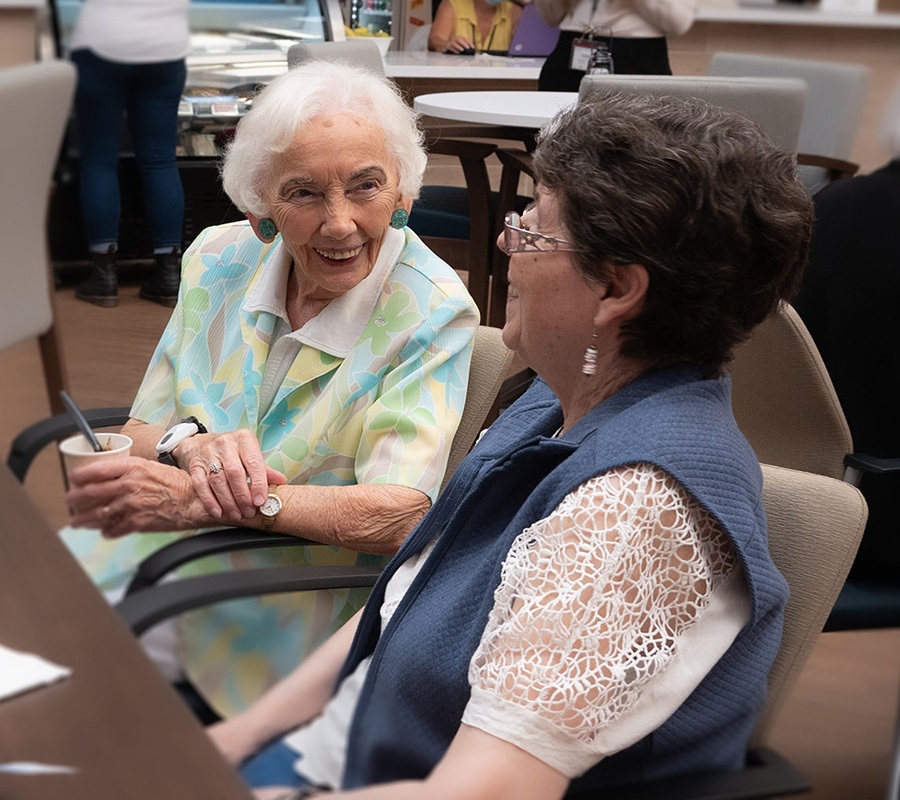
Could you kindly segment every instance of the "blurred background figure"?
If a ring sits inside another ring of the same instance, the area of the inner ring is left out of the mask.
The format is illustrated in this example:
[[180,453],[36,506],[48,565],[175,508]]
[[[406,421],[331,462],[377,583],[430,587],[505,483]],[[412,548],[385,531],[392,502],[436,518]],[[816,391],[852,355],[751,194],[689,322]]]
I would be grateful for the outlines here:
[[671,74],[666,35],[683,35],[692,26],[697,10],[697,0],[662,0],[656,3],[645,0],[534,0],[543,18],[549,25],[558,26],[561,32],[556,47],[547,59],[540,73],[538,88],[542,91],[578,91],[580,82],[589,65],[590,47],[575,43],[594,32],[613,33],[610,37],[598,37],[608,42],[613,62],[613,71],[622,74]]
[[435,15],[428,40],[428,50],[460,54],[467,51],[507,53],[522,12],[521,4],[510,0],[441,0]]
[[[896,226],[900,216],[900,82],[885,115],[881,139],[892,160],[870,174],[832,182],[814,196],[816,217],[809,264],[795,306],[813,336],[830,374],[850,427],[855,451],[881,457],[900,456],[900,429],[895,419],[900,387],[900,328],[895,314],[900,293],[900,232]],[[887,536],[895,536],[896,477],[888,475],[867,475],[860,487],[870,507],[867,527],[850,576],[896,581],[900,560],[884,557],[897,549],[883,545]]]
[[177,297],[180,274],[184,197],[176,162],[177,113],[186,78],[186,56],[189,50],[188,0],[85,0],[70,42],[71,59],[79,70],[75,104],[80,159],[80,198],[92,267],[90,276],[76,288],[78,298],[107,308],[118,305],[116,266],[120,217],[120,194],[118,170],[123,115],[125,115],[143,185],[148,219],[152,234],[155,262],[152,274],[139,291],[142,297],[173,308]]

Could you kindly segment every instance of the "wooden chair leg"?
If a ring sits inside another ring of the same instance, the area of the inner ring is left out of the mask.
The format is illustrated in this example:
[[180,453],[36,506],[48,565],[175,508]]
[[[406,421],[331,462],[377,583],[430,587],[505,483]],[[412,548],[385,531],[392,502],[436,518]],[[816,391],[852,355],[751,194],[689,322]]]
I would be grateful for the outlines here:
[[68,388],[68,380],[61,353],[61,343],[55,323],[47,331],[38,338],[46,388],[52,414],[64,413],[65,409],[60,398],[60,391]]
[[52,321],[49,329],[38,337],[40,353],[46,389],[52,414],[65,413],[66,409],[60,397],[60,390],[68,390],[69,385],[63,352],[61,337],[57,326],[58,310],[56,301],[54,281],[51,264],[48,257],[46,265]]
[[[504,215],[515,206],[518,195],[519,180],[522,173],[532,176],[532,158],[530,152],[502,148],[498,148],[495,153],[503,165],[497,199],[497,213],[495,223],[497,234],[503,229]],[[497,248],[494,248],[491,269],[491,282],[488,324],[494,327],[502,327],[505,322],[505,311],[508,289],[508,256]]]

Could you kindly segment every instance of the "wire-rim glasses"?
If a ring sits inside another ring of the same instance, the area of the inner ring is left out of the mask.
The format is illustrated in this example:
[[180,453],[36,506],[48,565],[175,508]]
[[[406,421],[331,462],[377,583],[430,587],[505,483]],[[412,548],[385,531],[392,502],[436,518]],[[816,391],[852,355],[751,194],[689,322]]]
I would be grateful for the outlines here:
[[504,218],[504,226],[503,251],[509,255],[519,252],[562,252],[575,250],[574,244],[568,241],[523,228],[521,215],[515,211],[508,211]]

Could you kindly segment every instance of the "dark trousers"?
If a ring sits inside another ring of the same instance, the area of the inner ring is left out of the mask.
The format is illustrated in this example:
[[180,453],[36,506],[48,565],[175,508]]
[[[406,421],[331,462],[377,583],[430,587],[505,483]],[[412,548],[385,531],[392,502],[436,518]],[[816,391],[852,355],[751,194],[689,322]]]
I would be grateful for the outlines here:
[[123,115],[127,116],[128,126],[143,187],[154,248],[181,247],[184,210],[184,195],[176,160],[178,107],[186,80],[185,60],[146,64],[112,63],[83,48],[72,53],[71,58],[77,68],[78,80],[75,101],[80,159],[80,193],[85,229],[89,245],[95,246],[117,243],[121,211],[118,166]]
[[[615,74],[646,74],[671,75],[666,39],[662,37],[634,39],[613,37],[611,41],[611,51]],[[572,46],[573,42],[580,37],[580,33],[569,31],[561,31],[556,47],[546,60],[539,77],[538,89],[542,91],[561,91],[576,92],[586,72],[569,69]]]

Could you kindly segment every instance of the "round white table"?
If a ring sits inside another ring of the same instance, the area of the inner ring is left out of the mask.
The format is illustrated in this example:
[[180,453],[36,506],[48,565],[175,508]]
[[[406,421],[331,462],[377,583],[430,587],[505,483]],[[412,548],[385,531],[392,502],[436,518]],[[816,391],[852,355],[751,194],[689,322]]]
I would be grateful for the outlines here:
[[496,91],[467,91],[426,94],[415,97],[414,108],[423,114],[439,118],[463,122],[510,126],[537,129],[547,122],[560,110],[576,103],[578,98],[578,92]]

